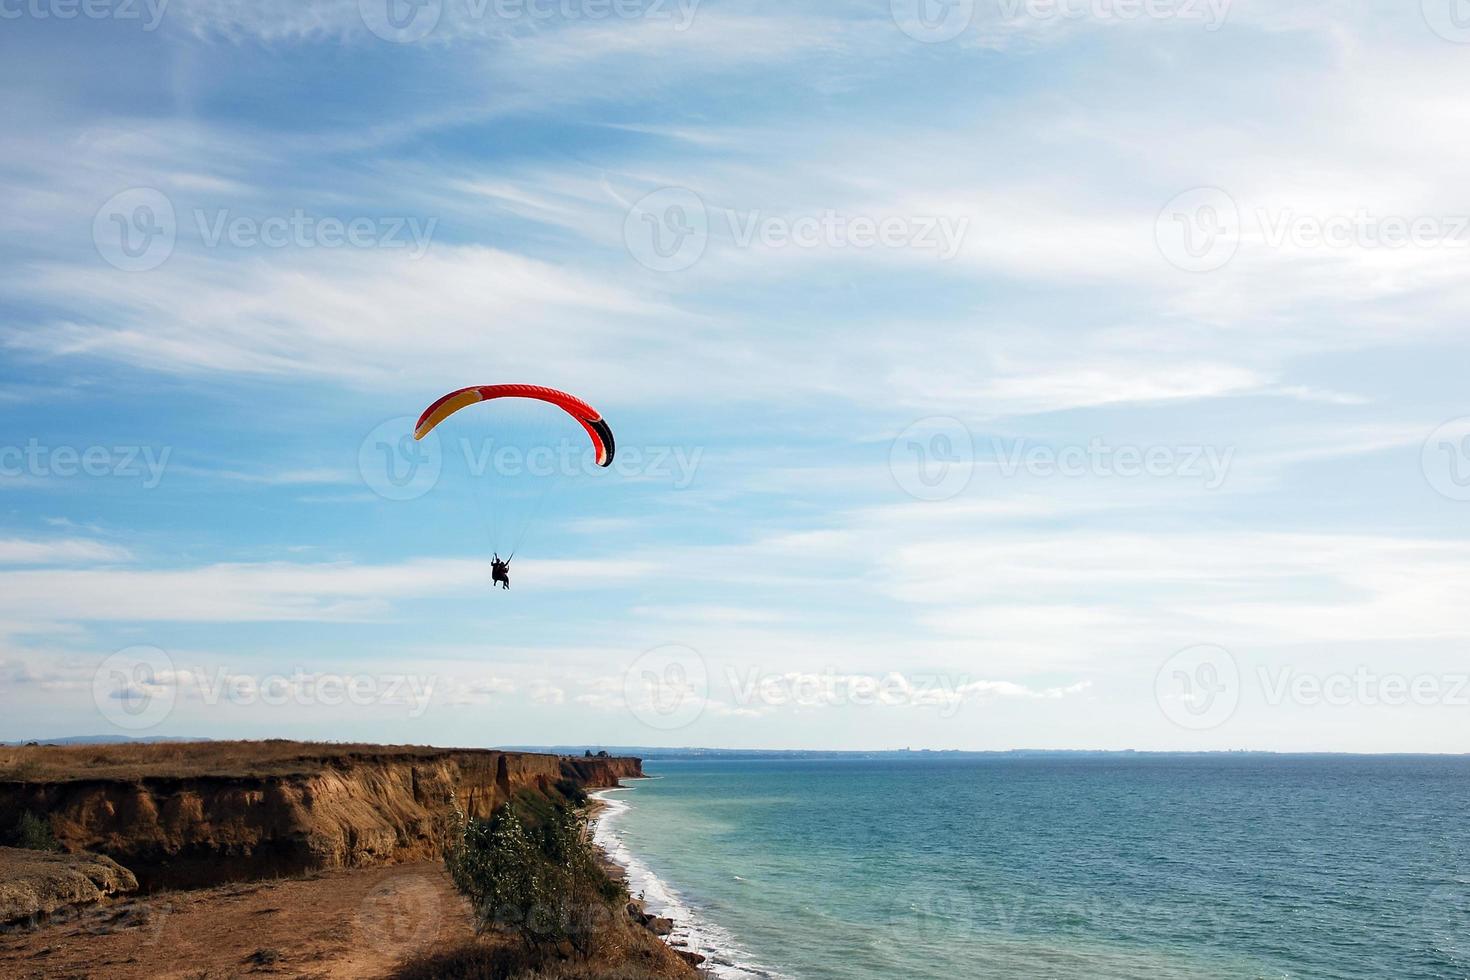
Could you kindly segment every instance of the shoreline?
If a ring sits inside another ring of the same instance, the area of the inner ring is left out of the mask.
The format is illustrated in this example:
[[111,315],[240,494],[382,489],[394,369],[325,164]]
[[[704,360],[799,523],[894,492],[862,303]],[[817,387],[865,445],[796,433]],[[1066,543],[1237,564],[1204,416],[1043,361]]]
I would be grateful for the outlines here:
[[710,921],[687,903],[675,887],[660,877],[638,858],[613,828],[617,818],[630,809],[629,803],[610,798],[608,794],[633,791],[634,786],[620,786],[589,793],[594,843],[609,869],[609,873],[621,879],[628,888],[631,901],[653,918],[668,920],[672,927],[662,940],[677,952],[704,957],[700,968],[704,975],[725,980],[784,980],[784,975],[768,968],[753,965],[754,958],[723,928]]

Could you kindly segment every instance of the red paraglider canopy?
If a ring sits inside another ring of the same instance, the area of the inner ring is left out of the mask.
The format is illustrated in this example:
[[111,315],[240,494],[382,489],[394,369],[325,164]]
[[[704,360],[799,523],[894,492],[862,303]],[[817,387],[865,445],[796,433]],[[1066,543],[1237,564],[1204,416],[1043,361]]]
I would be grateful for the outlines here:
[[519,398],[543,401],[559,407],[578,421],[587,432],[594,446],[597,464],[602,467],[611,466],[615,452],[615,445],[612,431],[599,412],[586,402],[568,393],[542,386],[523,384],[503,384],[467,387],[448,393],[429,406],[420,417],[415,427],[414,438],[420,440],[446,419],[460,410],[476,403],[502,398]]

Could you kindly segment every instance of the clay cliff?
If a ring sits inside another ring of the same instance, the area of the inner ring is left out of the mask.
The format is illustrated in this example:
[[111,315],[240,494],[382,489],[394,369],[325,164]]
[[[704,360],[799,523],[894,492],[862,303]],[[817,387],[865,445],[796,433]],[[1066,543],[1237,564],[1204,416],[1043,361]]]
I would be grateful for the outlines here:
[[13,825],[26,812],[48,816],[57,841],[66,851],[103,853],[134,872],[144,889],[198,885],[438,857],[452,810],[483,818],[509,799],[526,797],[529,803],[565,798],[642,775],[640,759],[574,758],[496,751],[266,742],[107,746],[32,747],[10,751],[9,766],[0,766],[0,827]]
[[580,757],[563,757],[562,762],[563,773],[588,788],[609,788],[617,786],[622,779],[644,778],[641,759],[628,757],[596,756]]

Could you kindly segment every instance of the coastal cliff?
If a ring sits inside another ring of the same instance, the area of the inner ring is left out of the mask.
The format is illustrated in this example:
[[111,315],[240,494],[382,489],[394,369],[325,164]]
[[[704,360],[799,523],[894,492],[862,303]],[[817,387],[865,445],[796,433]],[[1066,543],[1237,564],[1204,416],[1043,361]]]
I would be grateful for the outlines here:
[[144,888],[192,886],[427,859],[439,855],[452,810],[483,818],[514,797],[556,801],[642,775],[640,759],[600,757],[572,758],[502,751],[266,742],[104,746],[36,746],[10,751],[9,767],[0,770],[0,826],[13,826],[24,813],[46,814],[58,844],[68,852],[100,852],[131,870]]
[[584,788],[595,789],[615,788],[621,779],[644,778],[641,759],[630,757],[596,756],[580,757],[563,757],[561,761],[563,773],[578,781]]

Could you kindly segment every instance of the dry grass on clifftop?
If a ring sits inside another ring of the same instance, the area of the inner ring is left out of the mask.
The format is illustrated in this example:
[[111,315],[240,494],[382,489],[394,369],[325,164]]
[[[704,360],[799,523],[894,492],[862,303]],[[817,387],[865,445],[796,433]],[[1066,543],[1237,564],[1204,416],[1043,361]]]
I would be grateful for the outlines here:
[[114,779],[263,776],[310,774],[341,762],[373,760],[433,759],[448,755],[483,754],[493,756],[496,750],[301,742],[286,740],[220,741],[0,747],[0,781],[53,782],[92,779]]

